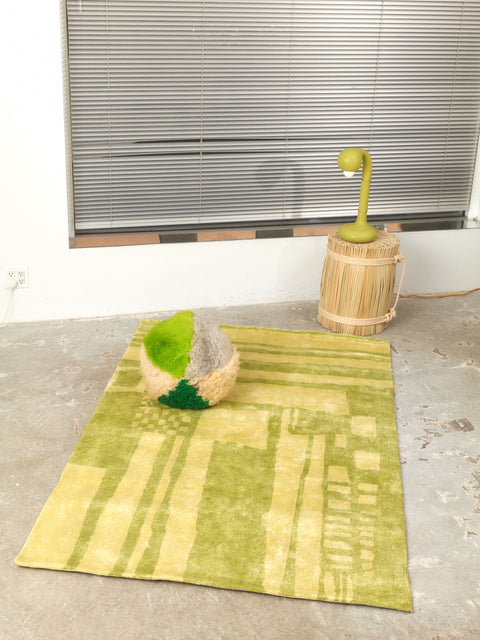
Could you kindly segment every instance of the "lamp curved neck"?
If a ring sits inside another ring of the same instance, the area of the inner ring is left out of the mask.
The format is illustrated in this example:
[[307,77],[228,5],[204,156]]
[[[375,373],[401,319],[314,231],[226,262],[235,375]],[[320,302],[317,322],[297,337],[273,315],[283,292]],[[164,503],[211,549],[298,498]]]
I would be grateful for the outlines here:
[[370,154],[366,151],[362,149],[362,165],[363,165],[358,212],[358,219],[366,222],[370,186],[372,171],[372,162]]

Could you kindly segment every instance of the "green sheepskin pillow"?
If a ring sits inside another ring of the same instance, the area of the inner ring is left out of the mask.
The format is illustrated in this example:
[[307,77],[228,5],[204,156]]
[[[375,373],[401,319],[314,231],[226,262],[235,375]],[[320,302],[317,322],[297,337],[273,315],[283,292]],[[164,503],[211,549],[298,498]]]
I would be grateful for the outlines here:
[[147,334],[140,349],[140,365],[147,392],[162,404],[177,408],[202,409],[215,405],[228,393],[235,383],[239,366],[239,354],[224,331],[211,321],[192,311],[182,311],[169,318],[156,324]]

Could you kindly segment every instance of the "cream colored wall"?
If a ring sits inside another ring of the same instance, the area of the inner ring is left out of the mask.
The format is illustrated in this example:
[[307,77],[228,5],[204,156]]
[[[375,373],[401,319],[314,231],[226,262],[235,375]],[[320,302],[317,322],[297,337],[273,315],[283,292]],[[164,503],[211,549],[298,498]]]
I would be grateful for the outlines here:
[[[16,290],[8,321],[24,321],[148,312],[157,310],[309,299],[317,298],[326,245],[326,238],[304,238],[70,250],[68,244],[67,199],[66,192],[59,8],[57,2],[26,1],[21,3],[2,3],[0,11],[0,57],[4,71],[1,88],[0,114],[1,140],[0,204],[1,218],[0,251],[0,313],[3,317],[9,291],[3,288],[3,275],[7,265],[29,266],[30,288]],[[480,284],[480,230],[407,233],[401,234],[401,250],[407,257],[405,292],[435,292],[468,289]]]

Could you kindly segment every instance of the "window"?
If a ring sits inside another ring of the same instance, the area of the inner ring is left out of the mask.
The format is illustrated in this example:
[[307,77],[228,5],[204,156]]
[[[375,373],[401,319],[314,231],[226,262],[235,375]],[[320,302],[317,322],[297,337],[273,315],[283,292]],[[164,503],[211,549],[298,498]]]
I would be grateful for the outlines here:
[[346,180],[336,165],[336,155],[347,146],[367,148],[374,159],[369,216],[394,219],[463,214],[468,207],[478,141],[480,94],[480,1],[414,0],[65,0],[66,88],[74,234],[177,231],[319,224],[356,215],[359,180]]

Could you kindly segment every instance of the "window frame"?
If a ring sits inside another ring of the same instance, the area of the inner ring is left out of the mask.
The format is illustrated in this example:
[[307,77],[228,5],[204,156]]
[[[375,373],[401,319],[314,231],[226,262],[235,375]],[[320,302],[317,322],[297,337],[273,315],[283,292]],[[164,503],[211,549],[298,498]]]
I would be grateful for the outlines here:
[[[344,223],[355,220],[355,215],[323,218],[280,219],[271,221],[223,223],[219,225],[212,223],[190,225],[181,225],[177,227],[160,226],[149,228],[129,228],[81,231],[75,228],[74,178],[69,66],[67,0],[60,0],[63,85],[67,195],[69,248],[82,248],[200,242],[241,240],[246,239],[293,238],[315,236],[326,236]],[[414,215],[410,214],[381,216],[369,214],[369,220],[373,225],[391,232],[435,230],[450,230],[480,228],[480,142],[478,145],[469,208],[464,211],[438,213],[438,215]]]

